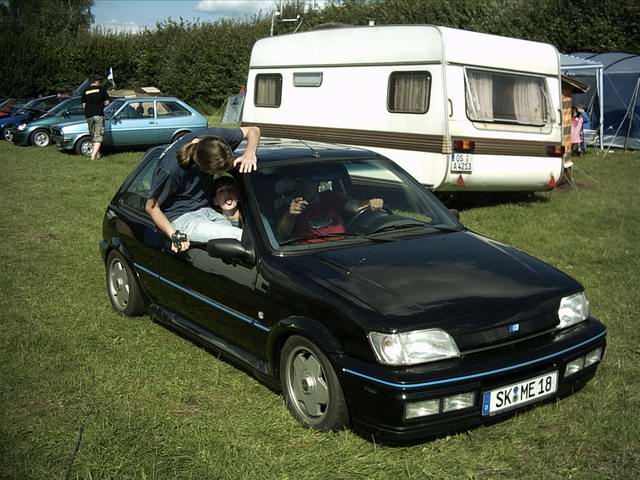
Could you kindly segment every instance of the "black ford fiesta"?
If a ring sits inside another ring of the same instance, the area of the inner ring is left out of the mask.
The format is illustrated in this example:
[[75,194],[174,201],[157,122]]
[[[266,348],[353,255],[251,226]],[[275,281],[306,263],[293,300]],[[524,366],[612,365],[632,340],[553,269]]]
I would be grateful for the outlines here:
[[347,426],[387,441],[405,441],[437,435],[506,416],[527,405],[569,394],[591,379],[604,355],[607,330],[591,313],[583,287],[566,274],[518,250],[467,230],[436,198],[391,161],[366,150],[287,140],[264,139],[258,153],[259,171],[235,176],[243,220],[243,240],[217,239],[176,254],[145,212],[144,206],[161,148],[152,149],[121,186],[106,210],[100,247],[106,268],[107,291],[114,309],[128,316],[146,313],[246,367],[274,388],[281,388],[291,413],[305,426],[329,431]]

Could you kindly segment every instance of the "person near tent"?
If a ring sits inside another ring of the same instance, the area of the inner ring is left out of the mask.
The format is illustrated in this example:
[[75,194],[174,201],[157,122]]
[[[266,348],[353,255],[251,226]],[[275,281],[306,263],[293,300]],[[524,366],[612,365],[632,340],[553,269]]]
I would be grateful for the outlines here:
[[582,119],[581,138],[581,152],[584,153],[586,152],[586,144],[584,138],[584,131],[587,129],[591,129],[591,125],[589,116],[587,112],[586,113],[586,108],[584,104],[578,104],[577,109]]
[[576,107],[572,107],[571,139],[572,151],[572,155],[576,156],[580,156],[581,152],[582,133],[583,119],[581,115]]

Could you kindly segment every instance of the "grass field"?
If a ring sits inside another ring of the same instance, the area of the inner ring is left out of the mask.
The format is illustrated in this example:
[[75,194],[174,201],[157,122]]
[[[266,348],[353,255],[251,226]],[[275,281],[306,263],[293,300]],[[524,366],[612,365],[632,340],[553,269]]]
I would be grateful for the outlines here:
[[104,268],[98,250],[104,208],[125,176],[142,157],[142,152],[108,154],[98,163],[53,149],[20,148],[2,141],[0,145],[0,240],[0,316],[0,479],[324,479],[328,478],[379,479],[640,479],[640,333],[637,322],[640,309],[640,215],[636,202],[640,194],[640,154],[613,153],[605,158],[594,153],[576,161],[575,177],[579,188],[544,193],[518,202],[495,198],[490,202],[464,203],[461,219],[470,228],[534,254],[568,272],[585,285],[594,312],[609,328],[607,355],[594,380],[576,394],[561,401],[540,406],[501,423],[410,446],[384,447],[347,431],[329,434],[302,429],[290,416],[281,397],[230,364],[145,317],[131,320],[112,312],[104,289]]

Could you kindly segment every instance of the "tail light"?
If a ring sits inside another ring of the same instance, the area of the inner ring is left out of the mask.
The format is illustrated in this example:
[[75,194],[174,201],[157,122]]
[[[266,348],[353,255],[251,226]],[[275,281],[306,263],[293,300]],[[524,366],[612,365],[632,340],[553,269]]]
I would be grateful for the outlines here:
[[548,145],[546,148],[547,156],[554,157],[561,157],[564,155],[565,151],[565,147],[562,145]]
[[453,140],[453,147],[455,152],[466,153],[472,153],[475,149],[475,141],[463,139]]

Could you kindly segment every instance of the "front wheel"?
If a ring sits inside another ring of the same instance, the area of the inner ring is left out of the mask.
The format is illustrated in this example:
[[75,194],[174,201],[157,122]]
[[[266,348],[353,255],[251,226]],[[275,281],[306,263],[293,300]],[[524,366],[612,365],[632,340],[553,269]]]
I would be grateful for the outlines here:
[[323,431],[332,431],[341,429],[349,423],[349,416],[346,403],[340,383],[331,364],[327,358],[317,346],[306,338],[299,336],[291,336],[285,343],[281,353],[280,364],[280,379],[287,406],[292,415],[306,427]]
[[175,134],[172,139],[172,143],[174,143],[181,138],[187,134],[188,132],[183,131]]
[[50,143],[50,136],[48,131],[42,129],[38,129],[32,133],[31,138],[31,143],[39,147],[47,147]]
[[77,141],[75,146],[75,150],[77,154],[82,155],[89,157],[92,155],[93,149],[93,143],[90,137],[83,137]]
[[135,276],[124,257],[117,250],[112,250],[107,259],[106,266],[106,280],[107,292],[112,306],[117,312],[127,316],[137,316],[143,314],[145,310],[145,305],[138,282]]
[[13,142],[13,134],[12,127],[8,126],[3,128],[0,134],[3,139],[9,142]]

